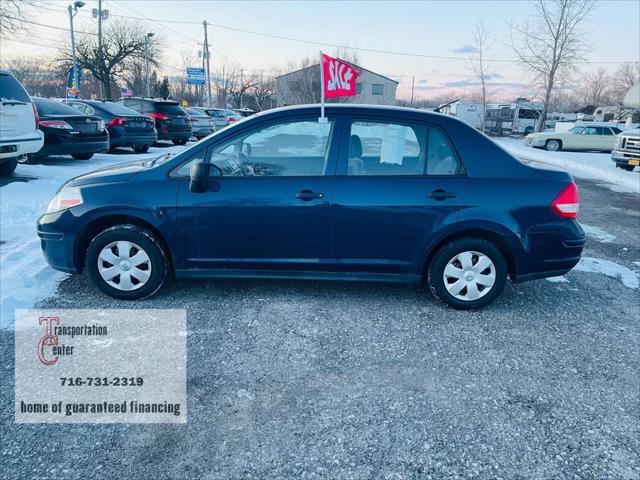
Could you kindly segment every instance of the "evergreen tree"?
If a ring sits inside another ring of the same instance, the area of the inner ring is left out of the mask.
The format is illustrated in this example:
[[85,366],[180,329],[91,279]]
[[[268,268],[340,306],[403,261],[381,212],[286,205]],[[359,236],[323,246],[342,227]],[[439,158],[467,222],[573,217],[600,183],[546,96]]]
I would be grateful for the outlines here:
[[170,95],[169,81],[167,76],[164,76],[162,81],[159,87],[159,91],[158,93],[160,97],[167,100]]

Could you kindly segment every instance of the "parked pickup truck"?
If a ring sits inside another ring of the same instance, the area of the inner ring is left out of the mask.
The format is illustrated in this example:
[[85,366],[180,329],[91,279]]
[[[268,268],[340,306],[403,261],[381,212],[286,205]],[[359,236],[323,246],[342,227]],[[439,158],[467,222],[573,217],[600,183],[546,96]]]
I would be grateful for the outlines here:
[[640,128],[638,129],[624,131],[617,136],[614,148],[611,153],[611,159],[615,162],[617,167],[630,171],[632,171],[635,167],[640,165]]

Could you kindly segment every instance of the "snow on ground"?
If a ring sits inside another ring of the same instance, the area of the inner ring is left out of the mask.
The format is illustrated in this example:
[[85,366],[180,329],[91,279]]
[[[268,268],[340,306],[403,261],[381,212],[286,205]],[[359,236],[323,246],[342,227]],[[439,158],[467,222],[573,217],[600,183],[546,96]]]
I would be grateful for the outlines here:
[[638,168],[631,172],[617,168],[608,153],[581,152],[551,152],[526,146],[522,139],[499,138],[495,141],[510,153],[522,160],[541,164],[545,167],[553,167],[567,171],[576,177],[598,181],[615,191],[640,193],[640,173]]
[[18,165],[15,174],[15,180],[0,187],[0,249],[0,328],[6,328],[13,324],[14,310],[18,308],[30,308],[39,300],[54,294],[58,284],[66,275],[47,266],[41,250],[39,238],[36,233],[36,222],[59,187],[71,178],[102,167],[135,160],[147,160],[163,153],[181,151],[185,146],[164,148],[153,147],[145,154],[97,154],[91,160],[83,161],[74,160],[69,157],[51,157],[41,164],[31,165]]
[[640,274],[624,266],[609,260],[595,258],[582,256],[579,262],[573,270],[585,272],[600,273],[615,278],[619,278],[627,288],[636,289],[640,288]]
[[585,232],[587,236],[594,239],[599,242],[604,243],[610,243],[616,240],[616,236],[607,232],[599,227],[587,225],[580,223],[581,226]]

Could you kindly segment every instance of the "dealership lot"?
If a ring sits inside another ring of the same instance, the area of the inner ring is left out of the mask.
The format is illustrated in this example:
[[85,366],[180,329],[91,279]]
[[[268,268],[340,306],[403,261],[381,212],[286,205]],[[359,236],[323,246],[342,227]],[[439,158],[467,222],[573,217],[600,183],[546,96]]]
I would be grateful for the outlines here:
[[[463,476],[482,478],[636,478],[640,473],[637,403],[639,360],[640,199],[637,194],[616,192],[590,180],[578,180],[582,199],[580,218],[590,236],[580,266],[565,277],[508,286],[497,302],[478,312],[458,312],[436,304],[421,288],[376,284],[281,281],[181,281],[172,283],[151,299],[128,304],[100,295],[85,276],[38,277],[54,286],[38,306],[68,308],[186,308],[188,313],[188,425],[182,426],[14,425],[12,409],[1,411],[3,478],[115,478],[125,471],[130,478],[435,478]],[[13,398],[13,334],[10,328],[2,330],[2,398]]]

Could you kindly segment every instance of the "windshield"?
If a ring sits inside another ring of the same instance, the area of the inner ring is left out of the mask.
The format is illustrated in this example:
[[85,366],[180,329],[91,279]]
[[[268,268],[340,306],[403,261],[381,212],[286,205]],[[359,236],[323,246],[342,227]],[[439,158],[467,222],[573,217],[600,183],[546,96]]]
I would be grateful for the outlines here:
[[40,98],[35,98],[34,102],[40,115],[58,115],[81,116],[85,116],[85,114],[74,108],[59,102]]
[[108,113],[119,116],[140,116],[140,113],[121,104],[110,102],[87,102],[87,104],[98,109],[104,110]]
[[186,111],[179,105],[175,103],[163,102],[158,102],[154,104],[154,108],[156,112],[161,113],[173,115],[186,115]]
[[569,132],[573,134],[580,134],[584,128],[585,127],[574,127],[570,129]]

